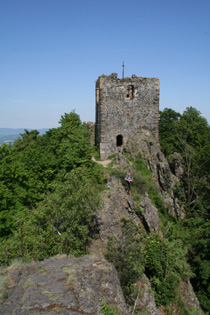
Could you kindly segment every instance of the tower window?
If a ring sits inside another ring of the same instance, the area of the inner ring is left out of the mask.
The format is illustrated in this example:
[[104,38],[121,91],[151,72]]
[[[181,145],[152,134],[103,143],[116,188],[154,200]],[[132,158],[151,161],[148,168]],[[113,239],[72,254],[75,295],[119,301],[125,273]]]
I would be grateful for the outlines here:
[[116,138],[116,145],[119,146],[117,147],[122,146],[123,142],[123,136],[122,135],[118,135]]
[[125,97],[128,99],[130,99],[134,98],[134,86],[133,85],[129,85],[128,87],[127,85],[126,93]]

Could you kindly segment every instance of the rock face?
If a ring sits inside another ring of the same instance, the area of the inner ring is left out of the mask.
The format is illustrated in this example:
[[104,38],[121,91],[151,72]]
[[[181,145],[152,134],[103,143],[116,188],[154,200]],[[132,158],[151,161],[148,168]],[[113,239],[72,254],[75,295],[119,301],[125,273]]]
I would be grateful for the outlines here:
[[[120,180],[112,176],[107,184],[110,189],[103,194],[103,208],[96,213],[98,224],[99,232],[98,239],[94,241],[91,247],[89,248],[90,252],[96,254],[105,252],[108,239],[108,235],[113,236],[120,240],[122,236],[122,232],[120,223],[122,218],[132,219],[135,223],[137,225],[141,226],[144,231],[144,227],[141,221],[134,211],[134,203],[131,196],[127,195],[123,186]],[[146,315],[161,315],[157,307],[154,299],[154,295],[151,289],[151,286],[147,277],[143,275],[141,280],[136,284],[136,287],[139,292],[138,298],[135,307],[136,311],[141,312]],[[152,204],[149,198],[145,197],[144,201],[141,206],[144,206],[145,215],[149,226],[152,230],[154,228],[158,230],[159,226],[159,219],[158,215],[157,210]],[[156,216],[155,225],[152,221],[152,215]]]
[[160,231],[160,221],[157,209],[152,205],[152,201],[147,197],[143,198],[140,204],[140,205],[143,210],[142,212],[143,220],[144,225],[147,231],[151,233],[153,231],[157,232]]
[[188,282],[181,282],[179,287],[180,297],[181,295],[184,299],[187,306],[188,307],[190,308],[194,308],[199,311],[199,312],[203,314],[203,312],[201,308],[198,300],[195,294],[192,286],[190,282],[191,281],[186,281]]
[[132,219],[135,224],[143,226],[139,218],[136,214],[134,210],[134,203],[132,197],[128,196],[120,180],[113,176],[109,180],[107,184],[108,190],[102,194],[103,204],[103,208],[96,212],[96,217],[98,234],[95,235],[95,239],[92,243],[89,249],[89,253],[103,257],[103,253],[106,251],[106,247],[108,242],[108,236],[113,236],[120,240],[122,235],[121,226],[121,220],[124,216],[127,219]]
[[88,315],[102,315],[101,309],[102,301],[117,308],[119,313],[123,315],[128,315],[129,313],[126,305],[124,299],[115,267],[104,259],[98,258],[91,256],[85,256],[81,258],[52,258],[42,262],[38,262],[26,267],[9,272],[12,286],[9,292],[9,296],[5,301],[0,304],[0,315],[20,315],[47,314],[52,315],[61,314],[65,315],[69,314],[76,315],[84,314]]
[[143,274],[141,281],[139,281],[136,285],[136,287],[138,291],[138,295],[139,297],[136,302],[135,309],[136,311],[142,313],[140,314],[157,315],[161,315],[160,311],[157,309],[154,298],[154,295],[151,289],[151,285],[147,277]]
[[173,173],[178,179],[181,179],[182,178],[184,174],[183,163],[181,155],[179,153],[175,153],[173,154],[169,157],[169,161],[170,167]]
[[[124,218],[130,219],[137,225],[141,227],[141,231],[146,234],[145,227],[148,234],[153,231],[160,232],[160,221],[157,210],[152,204],[151,200],[146,196],[141,200],[140,206],[142,210],[143,224],[135,212],[135,206],[131,195],[127,195],[124,187],[119,179],[112,177],[107,181],[107,190],[102,194],[103,202],[103,208],[97,211],[96,216],[97,227],[94,240],[89,248],[90,255],[80,258],[64,257],[56,257],[40,262],[13,270],[8,269],[9,285],[8,298],[0,303],[0,315],[40,315],[45,314],[54,315],[59,314],[66,315],[70,314],[75,315],[85,314],[86,315],[102,315],[101,307],[103,301],[110,306],[115,306],[120,315],[130,315],[134,313],[125,303],[117,273],[114,266],[106,261],[103,257],[108,241],[108,235],[113,236],[120,240],[122,238],[121,219]],[[145,149],[145,158],[153,171],[153,177],[156,177],[161,192],[164,196],[164,189],[168,189],[173,186],[173,177],[168,171],[168,165],[160,152],[150,144],[150,153]],[[135,311],[145,315],[161,315],[156,305],[150,283],[147,277],[143,274],[142,278],[135,284],[138,294],[137,298],[134,305]],[[184,300],[189,308],[193,307],[202,313],[199,303],[195,295],[190,282],[181,282],[179,289],[180,295]],[[158,177],[159,171],[161,175],[162,188],[160,188],[160,183]],[[145,140],[144,145],[148,146],[148,142]],[[176,306],[172,305],[172,309],[176,310]],[[165,191],[171,197],[171,195]]]
[[[172,214],[179,219],[182,215],[182,210],[179,204],[177,199],[174,195],[173,190],[176,183],[180,180],[176,176],[172,174],[168,161],[160,150],[156,142],[149,131],[145,131],[141,133],[137,133],[131,137],[125,148],[126,151],[131,153],[132,157],[135,159],[138,153],[141,152],[142,158],[147,164],[152,173],[153,179],[157,190],[162,197],[166,205],[170,205]],[[179,166],[179,173],[182,172]]]

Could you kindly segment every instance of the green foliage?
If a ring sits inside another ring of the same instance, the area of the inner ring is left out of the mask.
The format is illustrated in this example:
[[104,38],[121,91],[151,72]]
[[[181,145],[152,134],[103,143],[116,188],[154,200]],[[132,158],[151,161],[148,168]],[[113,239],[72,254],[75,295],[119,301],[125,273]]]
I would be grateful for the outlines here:
[[106,315],[119,315],[118,311],[117,310],[114,306],[110,306],[105,303],[107,302],[102,301],[101,312]]
[[27,131],[14,143],[13,147],[4,145],[0,149],[0,234],[1,241],[0,254],[1,264],[8,264],[14,257],[21,257],[38,260],[63,252],[80,255],[85,253],[85,247],[90,237],[93,213],[99,205],[99,191],[103,185],[102,167],[91,161],[91,155],[92,151],[86,126],[82,124],[77,114],[73,112],[60,117],[61,128],[51,129],[41,137],[37,130]]
[[138,226],[136,226],[132,220],[128,220],[124,218],[121,222],[122,236],[120,241],[113,237],[111,237],[108,243],[107,252],[104,257],[109,261],[113,263],[117,269],[123,292],[128,303],[132,305],[134,301],[137,294],[134,288],[134,284],[141,278],[144,268],[145,263],[142,244],[141,242],[144,238],[143,232],[141,230]]
[[13,247],[11,244],[11,239],[9,238],[3,242],[0,252],[0,259],[1,263],[7,263],[12,259],[21,254],[23,249],[24,258],[27,259],[39,260],[60,253],[66,252],[78,256],[86,253],[86,246],[89,240],[90,229],[94,211],[100,206],[99,194],[93,181],[85,177],[85,168],[80,167],[65,175],[61,182],[56,182],[50,193],[46,194],[41,202],[37,203],[36,207],[26,213],[24,217],[19,218],[21,224],[23,248],[21,248],[21,237],[19,229],[13,235]]
[[160,138],[161,150],[168,156],[174,152],[178,152],[181,154],[185,173],[182,180],[182,186],[185,193],[185,207],[189,216],[198,206],[200,209],[200,203],[203,202],[208,204],[210,189],[210,178],[209,174],[210,162],[210,127],[205,118],[201,117],[200,112],[190,106],[182,115],[168,109],[166,109],[160,113]]
[[160,141],[162,153],[163,151],[166,156],[176,151],[176,144],[175,137],[178,131],[178,129],[177,125],[180,119],[181,115],[173,110],[171,109],[166,108],[161,112],[160,110],[159,127]]
[[184,221],[183,224],[185,229],[189,232],[184,234],[185,242],[189,244],[189,259],[192,269],[196,276],[191,280],[193,285],[197,296],[203,309],[207,311],[210,309],[210,303],[209,299],[210,293],[210,255],[209,251],[210,243],[210,220],[202,217],[203,216],[197,216]]
[[[201,315],[205,313],[201,312],[194,307],[190,307],[190,308],[187,306],[186,305],[182,298],[175,303],[176,313],[180,315]],[[168,305],[165,309],[167,315],[174,315],[174,310],[169,306]],[[205,314],[207,315],[206,312]]]
[[147,241],[145,251],[146,262],[145,271],[150,280],[150,281],[155,292],[155,298],[157,305],[167,305],[172,302],[177,298],[177,291],[179,282],[184,279],[188,279],[192,274],[189,266],[186,259],[187,251],[183,246],[182,240],[174,240],[170,241],[166,239],[161,238],[158,234],[153,234],[147,238]]
[[133,200],[136,201],[140,201],[141,199],[141,195],[140,194],[136,194],[133,196]]
[[6,298],[7,298],[7,292],[6,288],[9,281],[9,279],[7,275],[3,272],[0,272],[0,301],[1,301]]
[[188,107],[182,115],[173,111],[166,109],[160,113],[160,138],[161,150],[168,156],[170,162],[170,154],[177,152],[181,155],[182,161],[182,166],[184,170],[184,175],[174,191],[176,197],[185,209],[186,219],[182,221],[183,231],[180,236],[187,246],[188,250],[188,259],[195,276],[192,280],[194,289],[203,309],[207,311],[210,309],[209,297],[210,295],[210,258],[209,254],[210,236],[209,232],[210,227],[209,222],[210,209],[209,205],[210,185],[210,177],[209,173],[210,165],[210,127],[207,122],[195,108]]
[[[166,208],[162,199],[155,188],[152,178],[152,174],[150,170],[148,168],[145,162],[144,162],[140,153],[139,152],[134,162],[134,169],[135,167],[134,175],[134,179],[135,179],[132,184],[132,185],[135,189],[137,193],[143,194],[143,193],[147,192],[154,205],[158,210],[160,215],[163,214],[166,218],[168,215],[168,213]],[[163,220],[164,220],[163,216],[162,215]]]

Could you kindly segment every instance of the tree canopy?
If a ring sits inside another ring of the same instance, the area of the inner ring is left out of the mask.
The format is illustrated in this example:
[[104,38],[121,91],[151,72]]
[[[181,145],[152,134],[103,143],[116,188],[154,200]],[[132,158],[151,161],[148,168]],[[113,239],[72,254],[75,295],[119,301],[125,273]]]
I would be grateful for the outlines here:
[[79,255],[85,252],[85,247],[89,239],[91,222],[94,210],[99,206],[99,200],[98,193],[102,178],[100,167],[91,161],[92,146],[90,145],[89,134],[86,127],[75,112],[62,115],[60,121],[61,127],[51,129],[45,134],[40,136],[38,130],[26,131],[12,146],[3,145],[0,149],[0,232],[1,243],[0,258],[1,263],[8,263],[15,257],[22,256],[26,258],[41,259],[60,252],[65,251]]
[[185,210],[185,217],[182,221],[181,224],[184,229],[183,238],[185,243],[188,244],[188,250],[189,262],[195,275],[192,280],[196,293],[199,298],[201,305],[206,311],[210,309],[210,257],[209,253],[210,237],[210,176],[209,172],[210,168],[210,127],[206,119],[195,108],[189,107],[184,111],[182,115],[170,109],[164,109],[160,114],[160,141],[161,149],[170,161],[170,157],[176,152],[181,155],[184,173],[176,189],[176,196],[182,204]]

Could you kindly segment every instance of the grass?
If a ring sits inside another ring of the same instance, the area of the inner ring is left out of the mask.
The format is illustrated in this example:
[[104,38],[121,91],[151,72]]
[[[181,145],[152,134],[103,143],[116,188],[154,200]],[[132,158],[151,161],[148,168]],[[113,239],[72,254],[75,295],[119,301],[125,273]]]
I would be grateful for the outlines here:
[[3,299],[7,298],[7,289],[6,289],[9,282],[9,278],[7,274],[2,273],[1,275],[0,273],[0,301],[5,300]]
[[27,280],[23,285],[23,289],[26,289],[34,285],[35,283],[33,281]]
[[76,275],[76,271],[74,267],[75,266],[77,265],[68,265],[70,266],[66,266],[62,268],[63,272],[67,273],[68,274],[67,283],[68,285],[72,285],[77,282],[77,279],[75,273]]

